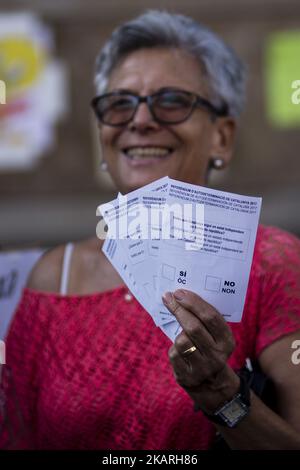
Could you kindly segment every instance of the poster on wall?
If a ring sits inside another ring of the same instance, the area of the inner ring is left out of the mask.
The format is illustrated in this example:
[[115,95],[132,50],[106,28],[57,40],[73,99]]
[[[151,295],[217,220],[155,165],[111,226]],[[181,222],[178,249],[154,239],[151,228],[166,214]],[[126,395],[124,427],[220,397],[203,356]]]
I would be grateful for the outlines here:
[[66,113],[66,71],[63,63],[53,58],[54,42],[53,35],[48,27],[43,24],[35,15],[26,13],[6,13],[0,15],[0,79],[3,94],[0,106],[0,171],[31,169],[50,148],[55,140],[55,133],[54,124]]

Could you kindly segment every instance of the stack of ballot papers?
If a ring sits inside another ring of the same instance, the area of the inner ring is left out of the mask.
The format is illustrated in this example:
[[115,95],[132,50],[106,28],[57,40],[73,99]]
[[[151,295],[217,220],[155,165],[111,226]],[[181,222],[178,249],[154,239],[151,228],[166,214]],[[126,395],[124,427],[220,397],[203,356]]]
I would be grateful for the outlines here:
[[97,213],[103,217],[97,227],[97,236],[105,239],[102,250],[124,281],[132,293],[151,316],[156,325],[173,341],[182,329],[174,316],[164,305],[162,301],[163,293],[181,288],[190,290],[196,293],[213,306],[230,322],[241,322],[251,266],[261,205],[261,198],[239,195],[190,184],[164,177],[125,195],[119,193],[117,199],[98,206]]

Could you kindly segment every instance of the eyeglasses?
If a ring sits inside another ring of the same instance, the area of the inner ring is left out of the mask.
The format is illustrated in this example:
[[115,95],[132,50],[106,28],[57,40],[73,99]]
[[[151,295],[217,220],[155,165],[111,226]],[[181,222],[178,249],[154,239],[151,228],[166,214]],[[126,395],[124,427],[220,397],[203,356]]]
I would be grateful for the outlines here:
[[194,93],[174,88],[164,88],[153,94],[145,96],[141,96],[125,91],[117,91],[101,95],[96,97],[92,100],[91,105],[99,121],[107,125],[115,127],[128,124],[134,117],[140,103],[146,103],[154,120],[161,124],[178,124],[183,122],[188,119],[196,107],[204,108],[214,116],[226,116],[228,113],[227,105],[218,108],[204,98]]

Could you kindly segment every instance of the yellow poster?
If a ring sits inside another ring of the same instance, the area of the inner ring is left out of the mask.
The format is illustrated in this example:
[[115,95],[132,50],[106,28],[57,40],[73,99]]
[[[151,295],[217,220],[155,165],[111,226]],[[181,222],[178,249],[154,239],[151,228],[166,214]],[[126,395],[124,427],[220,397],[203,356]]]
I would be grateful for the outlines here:
[[0,13],[0,171],[15,170],[29,170],[35,166],[51,147],[55,141],[55,123],[64,114],[66,105],[65,94],[65,75],[63,65],[53,57],[53,35],[49,28],[35,15],[27,13]]
[[273,126],[286,128],[300,126],[300,31],[293,30],[289,31],[277,32],[270,35],[267,41],[265,51],[265,83],[266,113],[268,118]]

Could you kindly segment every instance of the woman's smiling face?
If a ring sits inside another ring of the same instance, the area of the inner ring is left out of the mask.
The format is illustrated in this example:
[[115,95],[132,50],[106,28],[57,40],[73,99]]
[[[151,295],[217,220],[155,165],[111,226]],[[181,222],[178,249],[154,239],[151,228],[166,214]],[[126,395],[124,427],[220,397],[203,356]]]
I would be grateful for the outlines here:
[[[220,118],[212,120],[211,115],[205,110],[197,107],[188,119],[180,124],[164,125],[157,123],[153,118],[146,103],[141,103],[138,108],[132,121],[128,124],[121,127],[112,127],[103,124],[99,124],[101,142],[104,158],[108,165],[108,169],[118,189],[123,193],[136,189],[159,178],[167,175],[172,178],[196,184],[204,185],[209,164],[209,160],[213,157],[224,157],[225,162],[230,159],[231,154],[233,126],[231,118]],[[152,94],[163,88],[173,87],[192,92],[209,99],[207,87],[201,68],[196,60],[184,52],[178,49],[163,48],[139,49],[125,57],[115,68],[111,74],[107,91],[125,90],[142,96]]]

